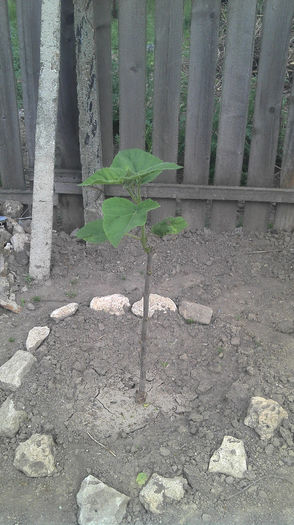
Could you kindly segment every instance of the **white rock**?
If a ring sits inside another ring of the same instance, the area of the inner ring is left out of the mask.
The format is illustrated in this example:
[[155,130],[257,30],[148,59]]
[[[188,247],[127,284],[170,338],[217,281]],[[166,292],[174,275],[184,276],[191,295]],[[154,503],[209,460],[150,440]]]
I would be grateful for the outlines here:
[[120,294],[114,294],[109,296],[99,297],[94,297],[91,301],[90,308],[99,311],[104,311],[114,315],[121,315],[125,313],[125,308],[130,308],[130,303],[128,298]]
[[5,299],[8,295],[9,293],[9,288],[10,288],[8,279],[5,277],[1,277],[0,275],[0,296],[4,298],[5,296]]
[[29,477],[43,477],[52,475],[55,470],[54,455],[54,443],[51,435],[33,434],[27,441],[20,443],[16,450],[14,462],[14,466]]
[[[166,312],[167,310],[174,311],[178,311],[176,305],[170,298],[161,296],[156,294],[150,294],[149,299],[149,312],[148,317],[151,318],[156,311],[161,311]],[[136,316],[143,317],[143,297],[141,300],[134,303],[132,307],[132,311]]]
[[181,500],[184,496],[187,483],[186,478],[179,476],[172,478],[166,478],[156,473],[154,473],[146,485],[144,486],[139,495],[139,499],[146,509],[154,514],[161,514],[165,509],[165,503],[169,504],[175,501],[177,502]]
[[22,252],[25,250],[25,246],[28,241],[28,237],[27,234],[23,233],[16,233],[11,237],[10,241],[15,252]]
[[0,436],[8,437],[12,437],[18,432],[20,424],[26,417],[26,413],[23,411],[16,411],[13,400],[11,398],[7,398],[5,402],[1,405],[0,410]]
[[19,350],[14,354],[12,358],[5,363],[0,367],[0,386],[8,389],[14,391],[20,386],[23,378],[29,371],[34,363],[36,362],[36,358],[29,352]]
[[244,421],[244,424],[254,429],[259,435],[262,440],[270,439],[283,420],[288,418],[287,412],[275,401],[271,399],[266,399],[258,396],[252,398],[249,405],[247,415]]
[[179,307],[179,312],[186,320],[190,320],[198,323],[207,325],[210,324],[213,313],[213,310],[209,307],[196,303],[183,300]]
[[4,201],[1,208],[2,210],[2,214],[8,217],[15,218],[19,218],[21,215],[23,211],[24,207],[22,203],[18,201],[12,200],[8,200]]
[[54,310],[50,315],[50,317],[57,320],[61,320],[75,314],[79,307],[78,303],[70,303],[68,304],[63,306],[59,308]]
[[240,440],[231,436],[224,436],[224,438],[220,448],[216,451],[215,451],[210,460],[208,471],[213,472],[221,473],[238,478],[242,478],[247,470],[247,461],[245,449],[243,441]]
[[46,326],[36,326],[30,330],[26,341],[26,349],[29,351],[33,351],[37,349],[48,336],[50,332],[50,328]]
[[98,479],[91,475],[88,475],[83,481],[77,496],[77,503],[80,509],[79,511],[78,520],[79,525],[116,525],[120,523],[124,517],[128,503],[130,498],[123,494],[108,486]]
[[[4,258],[4,256],[1,252],[0,254],[0,276],[4,277],[5,275],[6,277],[8,267],[7,263]],[[0,243],[1,245],[1,241]]]

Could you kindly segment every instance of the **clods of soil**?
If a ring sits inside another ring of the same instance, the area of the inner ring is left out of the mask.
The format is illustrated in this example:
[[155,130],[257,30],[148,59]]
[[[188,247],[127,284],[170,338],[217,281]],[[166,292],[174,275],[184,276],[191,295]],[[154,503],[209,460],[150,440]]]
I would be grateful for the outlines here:
[[[54,234],[51,280],[38,284],[28,277],[28,269],[9,258],[10,271],[15,273],[14,291],[17,303],[24,307],[19,315],[0,308],[0,367],[19,350],[24,350],[29,331],[36,326],[48,326],[51,332],[41,345],[31,352],[37,360],[12,396],[17,410],[23,410],[28,414],[15,437],[0,437],[0,525],[76,525],[78,512],[76,497],[84,478],[90,474],[131,498],[122,524],[243,525],[294,525],[294,519],[294,271],[294,234],[246,235],[237,230],[231,234],[215,235],[209,232],[186,233],[160,241],[155,255],[151,291],[172,299],[178,307],[183,300],[211,307],[214,316],[208,325],[187,321],[177,312],[156,312],[149,321],[147,400],[145,406],[135,405],[135,392],[138,381],[141,320],[129,310],[120,316],[94,311],[89,306],[93,297],[120,293],[128,297],[131,304],[141,299],[144,282],[145,255],[133,239],[125,239],[118,251],[107,244],[90,248],[63,233]],[[138,473],[158,474],[167,478],[182,476],[187,480],[184,499],[169,506],[159,516],[146,511],[139,498],[140,487],[136,481]],[[16,449],[20,443],[29,439],[34,434],[47,434],[53,436],[56,469],[51,477],[30,478],[13,466]],[[265,440],[244,423],[250,401],[255,395],[276,400],[289,413],[271,439]],[[225,435],[243,441],[247,457],[247,470],[241,479],[208,471],[210,459],[222,442]],[[79,304],[76,314],[60,321],[49,318],[52,311],[72,301]],[[0,391],[0,404],[4,402],[10,394],[3,387]]]

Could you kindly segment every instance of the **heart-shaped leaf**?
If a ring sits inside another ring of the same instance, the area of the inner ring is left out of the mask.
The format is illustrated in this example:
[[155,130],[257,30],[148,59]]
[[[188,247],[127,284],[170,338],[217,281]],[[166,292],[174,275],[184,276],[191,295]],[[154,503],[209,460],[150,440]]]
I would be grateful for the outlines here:
[[187,223],[183,217],[169,217],[165,219],[154,225],[151,229],[152,233],[160,237],[162,237],[166,235],[175,234],[179,233],[181,231],[187,227]]
[[141,184],[143,184],[153,181],[163,170],[175,170],[181,167],[174,163],[165,162],[153,155],[140,149],[128,149],[120,151],[113,160],[111,167],[125,170],[126,176],[127,174],[125,182],[134,179],[139,179]]
[[122,183],[125,177],[125,170],[120,168],[106,167],[108,168],[103,168],[99,170],[92,175],[80,184],[80,186],[98,185],[99,184],[103,185],[120,184]]
[[77,232],[76,237],[77,237],[91,243],[95,243],[99,244],[107,241],[108,240],[105,234],[103,226],[103,219],[97,219],[99,220],[92,221],[88,223],[84,226]]
[[159,204],[151,199],[147,199],[136,205],[128,199],[118,197],[114,197],[104,201],[102,207],[104,219],[103,220],[103,225],[104,231],[109,241],[114,247],[118,246],[123,236],[131,230],[138,226],[141,226],[145,224],[147,219],[147,213],[151,210],[158,208]]

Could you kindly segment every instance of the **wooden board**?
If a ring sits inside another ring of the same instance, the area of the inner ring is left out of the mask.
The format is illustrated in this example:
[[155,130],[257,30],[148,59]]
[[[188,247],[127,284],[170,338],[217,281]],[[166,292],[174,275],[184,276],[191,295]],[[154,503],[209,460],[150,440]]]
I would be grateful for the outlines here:
[[101,133],[102,151],[102,158],[103,166],[109,166],[113,159],[113,134],[112,111],[112,68],[111,45],[111,32],[112,6],[110,0],[100,0],[94,3],[94,23],[95,33],[96,55],[96,64],[99,100]]
[[146,44],[146,0],[120,0],[119,5],[119,71],[120,93],[120,149],[133,148],[138,148],[145,149],[145,86]]
[[[155,6],[155,60],[154,83],[153,118],[152,152],[162,160],[170,162],[177,162],[180,96],[182,35],[183,23],[183,0],[157,0]],[[153,211],[151,215],[152,222],[157,222],[168,216],[174,216],[176,211],[176,202],[161,200],[159,209]],[[169,171],[159,176],[155,181],[176,183],[176,172]]]
[[[289,42],[291,25],[294,12],[294,0],[266,0],[263,20],[263,29],[256,94],[254,116],[248,174],[248,185],[268,187],[273,185],[279,130],[281,104]],[[265,231],[267,226],[269,207],[265,205],[248,204],[245,208],[243,226],[245,230],[252,230]]]
[[9,26],[7,0],[0,1],[0,104],[0,179],[3,188],[16,189],[23,189],[25,186],[19,128],[18,111],[17,107],[15,83],[13,68]]
[[[288,118],[284,146],[281,174],[280,187],[283,188],[294,188],[294,80],[293,82],[291,94],[289,98]],[[279,230],[285,230],[290,231],[294,230],[294,205],[280,204],[277,206],[274,224],[274,229]]]
[[73,19],[74,17],[72,0],[62,0],[61,5],[61,29],[60,74],[58,115],[56,141],[56,166],[59,168],[80,168],[80,163],[79,139],[78,120],[77,87],[77,80],[75,68],[75,37]]
[[[188,91],[186,121],[185,153],[184,168],[184,182],[188,184],[208,184],[209,174],[210,157],[213,111],[214,105],[214,86],[215,82],[218,34],[221,0],[192,0],[192,7],[190,57]],[[182,213],[192,229],[202,228],[205,223],[205,215],[206,203],[196,202],[182,202]]]
[[38,87],[40,67],[40,38],[41,16],[41,0],[16,0],[18,31],[21,70],[24,114],[26,135],[26,142],[28,157],[28,166],[32,168],[34,164],[35,146],[35,138],[38,94]]
[[[251,77],[255,28],[255,21],[257,0],[235,0],[229,4],[228,25],[227,34],[220,117],[219,124],[214,184],[227,185],[239,185],[241,179],[244,148]],[[214,202],[212,206],[211,229],[216,232],[233,230],[235,228],[237,203]]]

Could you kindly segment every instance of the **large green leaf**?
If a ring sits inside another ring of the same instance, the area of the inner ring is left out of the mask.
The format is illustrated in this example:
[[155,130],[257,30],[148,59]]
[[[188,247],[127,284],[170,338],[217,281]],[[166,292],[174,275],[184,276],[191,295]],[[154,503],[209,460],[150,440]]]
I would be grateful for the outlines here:
[[109,167],[107,168],[103,168],[99,170],[92,175],[80,184],[80,186],[86,186],[99,184],[104,185],[117,184],[121,184],[124,179],[126,174],[124,169],[118,168]]
[[103,220],[103,227],[106,235],[109,241],[114,247],[118,246],[123,236],[131,230],[138,226],[142,226],[146,223],[148,211],[158,208],[159,204],[151,199],[147,199],[136,205],[128,199],[118,197],[114,197],[104,201],[102,207],[104,219]]
[[169,217],[165,219],[154,225],[151,229],[152,233],[160,237],[162,237],[166,235],[175,234],[179,233],[181,231],[187,227],[187,223],[183,217]]
[[143,184],[150,182],[156,178],[163,170],[175,170],[181,167],[176,164],[162,161],[157,157],[140,149],[128,149],[120,151],[113,160],[111,167],[125,170],[126,176],[125,182],[135,179],[140,179],[140,183]]
[[92,221],[88,223],[79,230],[76,235],[79,238],[91,243],[95,243],[99,244],[107,241],[108,240],[105,234],[103,226],[103,219],[97,219],[99,220]]

